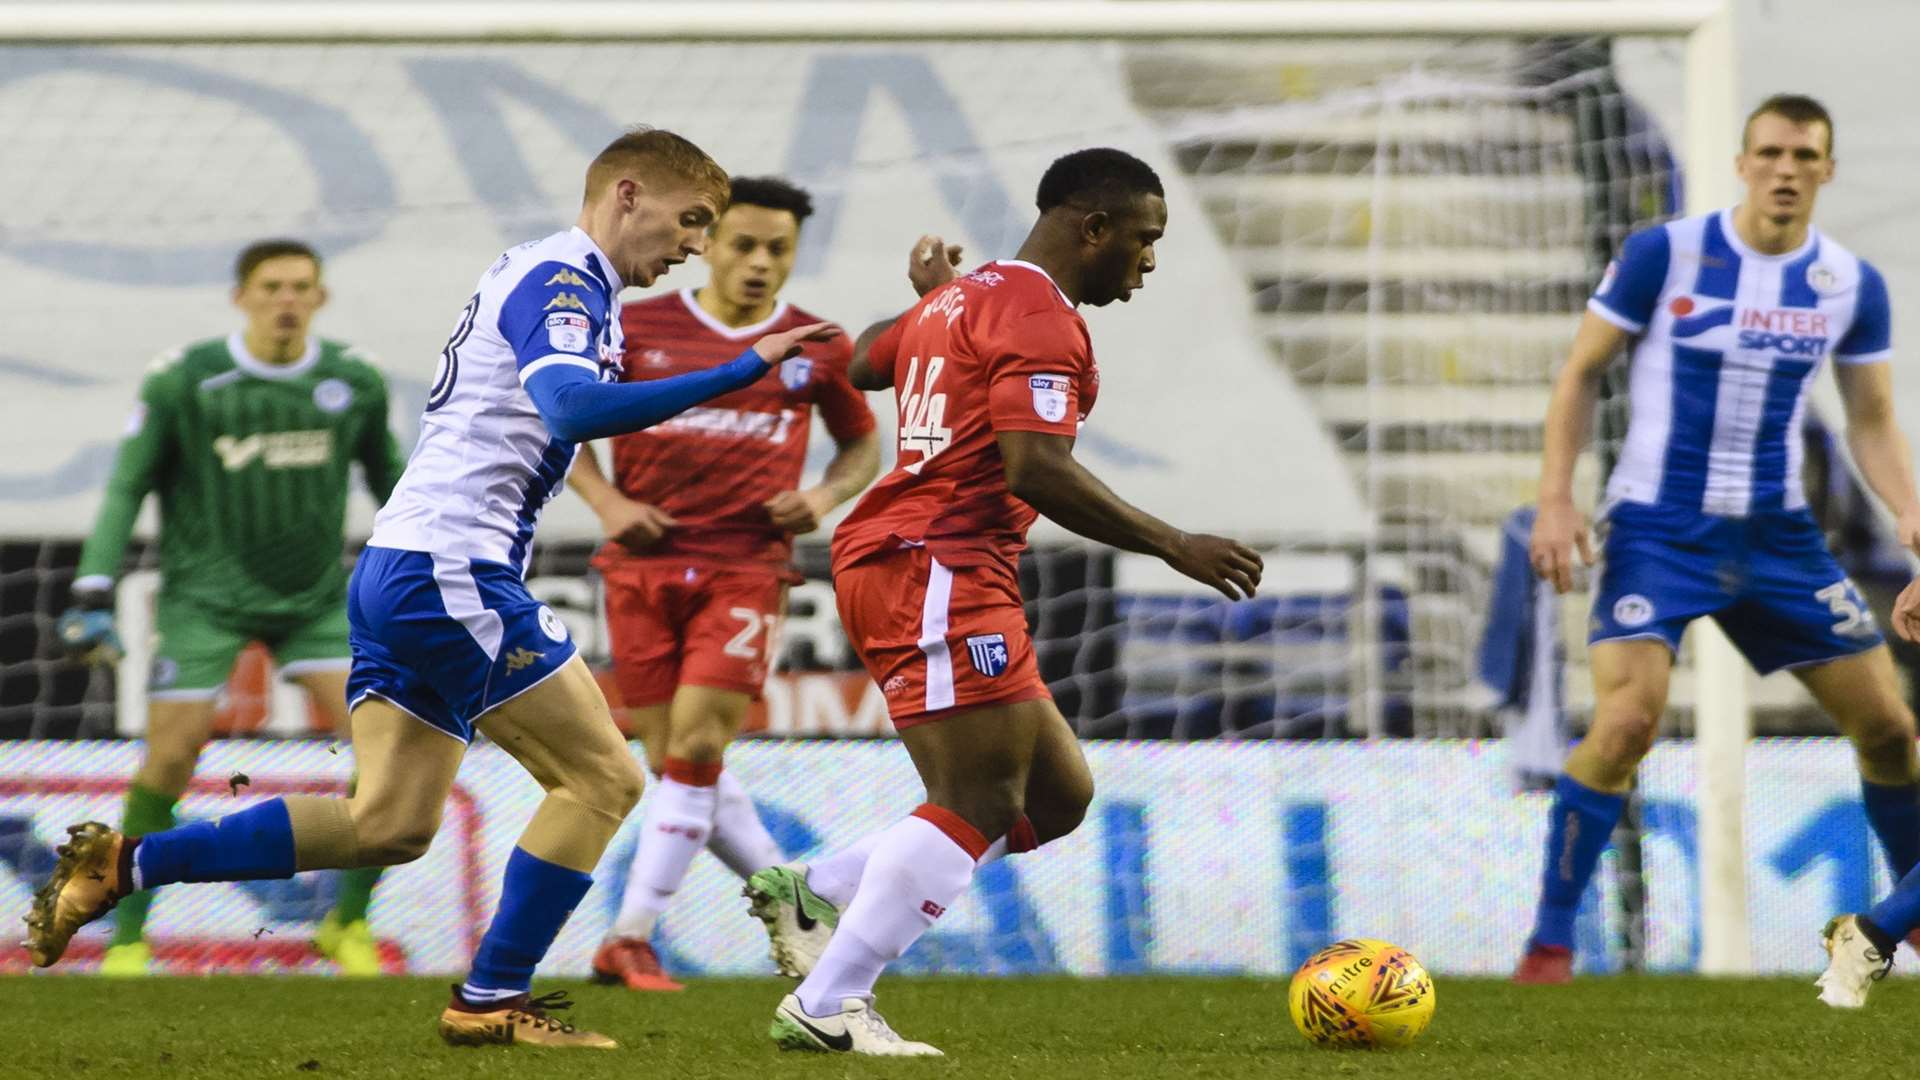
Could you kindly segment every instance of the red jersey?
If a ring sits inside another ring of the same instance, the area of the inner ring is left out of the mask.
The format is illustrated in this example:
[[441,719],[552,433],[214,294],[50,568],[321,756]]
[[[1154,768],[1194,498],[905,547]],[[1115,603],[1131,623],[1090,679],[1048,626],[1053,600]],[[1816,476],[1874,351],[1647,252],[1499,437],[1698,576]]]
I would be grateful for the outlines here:
[[895,468],[870,489],[834,533],[833,562],[836,570],[904,542],[924,545],[947,566],[1015,565],[1037,513],[1008,490],[995,434],[1013,429],[1074,437],[1097,397],[1098,373],[1086,324],[1044,270],[1022,261],[991,262],[922,298],[872,345],[868,357],[876,372],[892,374],[899,410],[899,455]]
[[[651,428],[613,438],[613,482],[626,497],[658,506],[679,521],[655,546],[638,555],[610,542],[600,552],[601,559],[669,560],[710,565],[784,566],[791,557],[791,537],[773,525],[763,504],[777,494],[800,486],[815,405],[836,441],[857,438],[875,430],[876,422],[863,394],[846,381],[852,346],[843,335],[831,341],[804,343],[801,354],[776,366],[757,383],[706,402]],[[733,359],[764,335],[824,319],[782,301],[763,323],[739,328],[727,327],[700,308],[691,289],[622,305],[625,380],[644,381],[707,369]]]

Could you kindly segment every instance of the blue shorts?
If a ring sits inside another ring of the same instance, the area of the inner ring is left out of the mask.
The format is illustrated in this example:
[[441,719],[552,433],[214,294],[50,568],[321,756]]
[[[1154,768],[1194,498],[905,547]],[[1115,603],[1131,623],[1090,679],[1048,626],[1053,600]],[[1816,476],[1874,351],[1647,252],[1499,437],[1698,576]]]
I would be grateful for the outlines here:
[[367,546],[358,559],[347,593],[352,663],[346,692],[350,708],[369,695],[380,697],[434,727],[466,742],[472,739],[474,721],[488,710],[526,691],[565,665],[577,652],[563,623],[550,609],[531,597],[520,574],[508,565],[426,553]]
[[1806,510],[1768,511],[1745,518],[1716,517],[1688,509],[1619,502],[1606,516],[1601,569],[1590,622],[1589,642],[1657,637],[1677,653],[1684,627],[1696,618],[1712,615],[1758,673],[1815,664],[1859,653],[1884,643],[1866,602],[1833,558],[1820,529]]

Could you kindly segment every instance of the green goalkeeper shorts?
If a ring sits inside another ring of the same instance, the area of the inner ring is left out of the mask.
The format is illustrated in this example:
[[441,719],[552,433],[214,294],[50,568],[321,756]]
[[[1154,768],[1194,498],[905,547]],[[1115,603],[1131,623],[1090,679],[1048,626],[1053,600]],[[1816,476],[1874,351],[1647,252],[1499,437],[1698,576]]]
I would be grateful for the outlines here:
[[250,619],[211,611],[194,603],[162,595],[157,603],[155,645],[148,689],[150,697],[186,699],[214,696],[225,685],[239,654],[250,642],[259,641],[272,653],[283,678],[318,670],[346,670],[350,665],[349,629],[344,604],[334,605],[307,618]]

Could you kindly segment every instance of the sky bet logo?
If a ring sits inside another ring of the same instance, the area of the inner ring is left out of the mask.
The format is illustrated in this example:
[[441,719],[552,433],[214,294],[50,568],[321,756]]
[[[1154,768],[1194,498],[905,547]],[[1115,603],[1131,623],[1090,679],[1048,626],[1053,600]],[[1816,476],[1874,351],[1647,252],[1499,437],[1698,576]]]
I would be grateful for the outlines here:
[[1676,340],[1698,336],[1718,327],[1732,325],[1738,325],[1737,347],[1742,350],[1773,353],[1777,355],[1818,358],[1828,353],[1830,337],[1830,315],[1817,310],[1804,308],[1774,309],[1737,308],[1730,304],[1700,310],[1694,298],[1683,296],[1670,301],[1669,309],[1674,318],[1671,334]]

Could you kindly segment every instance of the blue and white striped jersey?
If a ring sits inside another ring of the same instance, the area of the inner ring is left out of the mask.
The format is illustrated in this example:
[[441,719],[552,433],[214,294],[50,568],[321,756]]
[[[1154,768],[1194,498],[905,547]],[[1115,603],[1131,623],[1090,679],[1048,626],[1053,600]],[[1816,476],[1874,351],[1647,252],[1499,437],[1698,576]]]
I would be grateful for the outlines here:
[[1730,210],[1671,221],[1630,236],[1587,306],[1596,315],[1639,337],[1631,353],[1629,426],[1623,450],[1608,485],[1611,500],[1684,507],[1719,516],[1743,517],[1768,510],[1804,508],[1801,431],[1809,388],[1827,354],[1844,363],[1871,363],[1890,359],[1890,308],[1884,279],[1874,267],[1814,229],[1796,251],[1774,256],[1753,252],[1737,235]]
[[522,572],[540,511],[565,479],[576,445],[553,435],[523,387],[530,375],[551,365],[575,365],[594,372],[602,382],[618,381],[621,371],[622,336],[618,295],[624,286],[606,256],[583,230],[575,228],[508,250],[484,273],[442,352],[417,443],[399,483],[376,518],[370,545],[502,563]]

